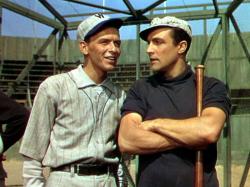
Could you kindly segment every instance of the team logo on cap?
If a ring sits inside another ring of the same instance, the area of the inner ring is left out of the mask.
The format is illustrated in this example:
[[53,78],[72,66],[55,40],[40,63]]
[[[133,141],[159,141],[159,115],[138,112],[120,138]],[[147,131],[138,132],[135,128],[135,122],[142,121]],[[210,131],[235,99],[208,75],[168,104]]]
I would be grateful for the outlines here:
[[96,14],[95,15],[95,16],[101,19],[102,18],[104,18],[104,15],[100,13]]

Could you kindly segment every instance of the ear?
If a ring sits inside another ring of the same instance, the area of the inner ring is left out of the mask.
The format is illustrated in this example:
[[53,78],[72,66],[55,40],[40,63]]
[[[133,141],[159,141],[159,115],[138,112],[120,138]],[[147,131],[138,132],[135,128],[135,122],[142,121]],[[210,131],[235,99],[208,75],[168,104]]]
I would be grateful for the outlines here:
[[185,52],[187,49],[187,41],[184,40],[182,41],[178,44],[179,50],[178,48],[178,53],[181,54],[185,53]]
[[79,48],[81,52],[83,55],[87,55],[88,53],[88,43],[85,41],[80,41],[79,44]]

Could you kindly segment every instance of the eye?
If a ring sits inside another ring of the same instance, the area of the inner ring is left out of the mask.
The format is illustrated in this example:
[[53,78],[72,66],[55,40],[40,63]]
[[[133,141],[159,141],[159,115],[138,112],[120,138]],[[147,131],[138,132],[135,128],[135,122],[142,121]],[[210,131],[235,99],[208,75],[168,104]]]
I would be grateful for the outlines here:
[[159,45],[163,43],[163,40],[159,39],[155,39],[154,41],[153,39],[153,43],[156,45]]
[[104,45],[108,45],[110,41],[108,40],[101,40],[100,43]]
[[120,47],[121,43],[121,41],[114,41],[114,45],[117,47]]

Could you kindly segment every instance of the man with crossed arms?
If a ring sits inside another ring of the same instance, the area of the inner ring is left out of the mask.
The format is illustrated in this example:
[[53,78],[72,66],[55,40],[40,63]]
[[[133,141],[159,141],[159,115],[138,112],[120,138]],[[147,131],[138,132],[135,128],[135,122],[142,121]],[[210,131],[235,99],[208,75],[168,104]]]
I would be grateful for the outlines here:
[[163,18],[154,18],[151,23],[150,27],[144,30],[140,34],[141,38],[148,42],[147,52],[150,59],[150,65],[155,74],[147,78],[136,81],[128,93],[122,109],[122,116],[118,140],[121,152],[133,154],[139,154],[139,174],[138,187],[194,187],[194,174],[195,154],[197,149],[204,148],[204,187],[218,187],[218,182],[215,169],[215,165],[217,157],[216,144],[225,121],[229,115],[230,107],[230,101],[227,95],[227,90],[225,85],[220,81],[213,78],[205,77],[204,82],[203,109],[201,117],[196,117],[195,80],[194,73],[186,60],[186,54],[191,44],[192,34],[190,25],[184,20],[174,17],[167,16]]

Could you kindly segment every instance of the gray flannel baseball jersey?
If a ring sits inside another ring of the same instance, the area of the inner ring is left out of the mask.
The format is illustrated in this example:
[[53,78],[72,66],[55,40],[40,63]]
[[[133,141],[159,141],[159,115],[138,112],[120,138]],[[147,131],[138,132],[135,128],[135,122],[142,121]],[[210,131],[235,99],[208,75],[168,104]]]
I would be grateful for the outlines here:
[[87,75],[80,64],[79,67],[67,73],[51,76],[41,83],[35,98],[28,124],[24,135],[20,149],[20,153],[36,160],[41,161],[44,166],[53,167],[57,167],[62,165],[79,161],[86,163],[118,163],[118,157],[116,153],[117,147],[115,140],[116,132],[120,118],[120,109],[125,98],[125,92],[119,87],[107,79],[100,85],[96,85]]

